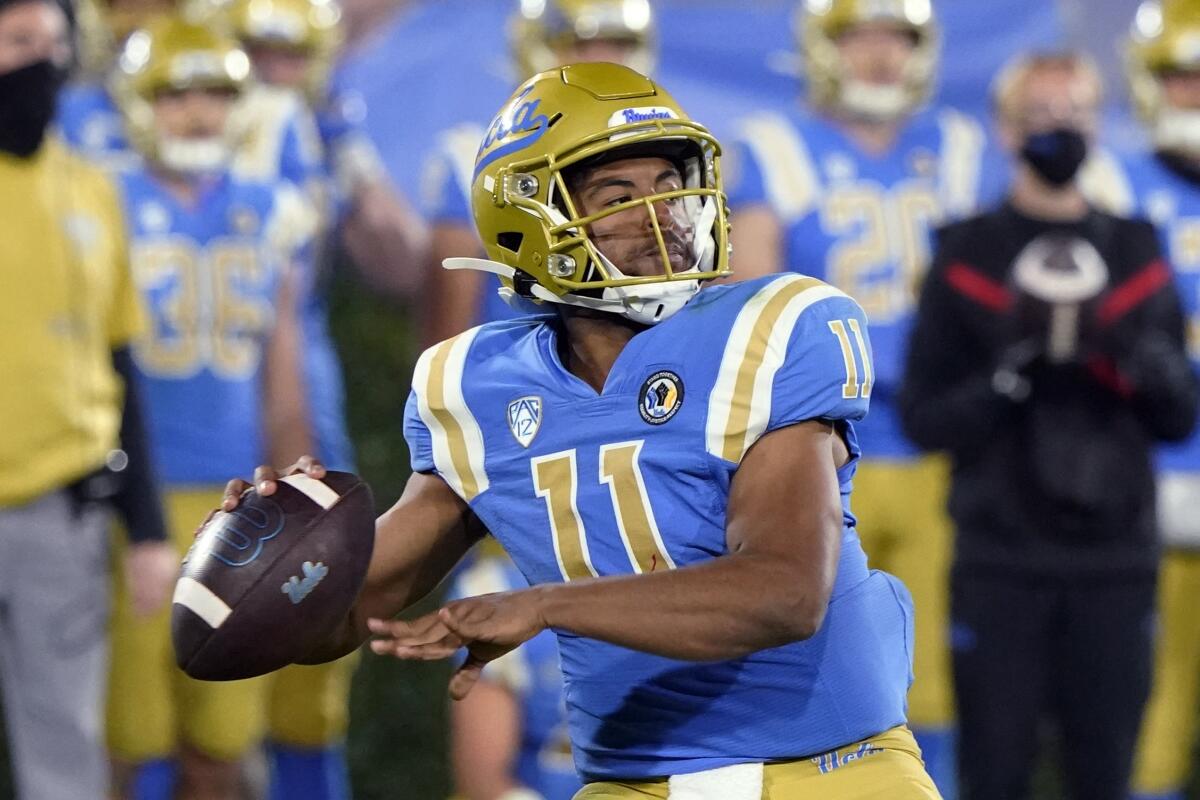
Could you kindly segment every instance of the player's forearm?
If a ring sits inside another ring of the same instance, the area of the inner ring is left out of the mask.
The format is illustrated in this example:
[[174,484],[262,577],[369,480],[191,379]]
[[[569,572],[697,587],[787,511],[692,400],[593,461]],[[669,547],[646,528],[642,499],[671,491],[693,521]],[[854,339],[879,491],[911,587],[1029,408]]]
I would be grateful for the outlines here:
[[542,616],[549,627],[662,656],[692,661],[720,661],[807,638],[817,632],[824,617],[835,570],[797,570],[797,565],[771,555],[737,553],[699,565],[657,573],[579,581],[536,587]]

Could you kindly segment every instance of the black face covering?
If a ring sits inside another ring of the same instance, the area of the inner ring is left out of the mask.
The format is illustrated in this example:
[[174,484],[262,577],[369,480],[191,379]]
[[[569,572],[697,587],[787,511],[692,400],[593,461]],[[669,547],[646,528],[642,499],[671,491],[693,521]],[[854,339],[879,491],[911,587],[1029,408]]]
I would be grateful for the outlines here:
[[1082,132],[1076,129],[1064,127],[1044,132],[1032,134],[1026,138],[1020,152],[1021,157],[1048,183],[1054,186],[1062,186],[1073,179],[1086,158],[1088,150],[1087,142]]
[[31,156],[40,148],[47,128],[55,115],[57,94],[65,79],[65,71],[48,59],[0,75],[0,150],[24,158]]

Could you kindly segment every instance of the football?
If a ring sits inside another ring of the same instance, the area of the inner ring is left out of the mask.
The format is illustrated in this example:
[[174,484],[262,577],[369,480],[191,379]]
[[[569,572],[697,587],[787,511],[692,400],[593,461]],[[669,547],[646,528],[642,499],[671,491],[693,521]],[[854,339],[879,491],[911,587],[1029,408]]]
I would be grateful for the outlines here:
[[345,618],[362,586],[373,549],[375,512],[370,486],[351,473],[329,471],[320,481],[302,474],[281,478],[273,495],[265,497],[251,489],[232,513],[218,512],[199,533],[183,563],[174,594],[171,621],[176,662],[189,676],[204,680],[233,680],[257,676],[279,669],[306,655]]

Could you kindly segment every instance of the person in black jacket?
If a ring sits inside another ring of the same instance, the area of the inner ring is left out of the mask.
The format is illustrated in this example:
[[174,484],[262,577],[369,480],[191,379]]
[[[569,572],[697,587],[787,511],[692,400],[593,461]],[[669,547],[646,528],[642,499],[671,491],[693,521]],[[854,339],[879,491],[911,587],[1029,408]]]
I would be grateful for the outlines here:
[[900,403],[905,430],[922,448],[949,451],[953,465],[949,510],[957,531],[951,603],[955,685],[961,721],[960,766],[964,789],[972,800],[1018,800],[1028,795],[1041,717],[1048,712],[1060,722],[1066,781],[1073,797],[1089,800],[1118,800],[1125,796],[1134,744],[1150,678],[1157,550],[1153,443],[1185,437],[1197,422],[1198,388],[1184,350],[1184,324],[1178,296],[1150,223],[1104,214],[1087,204],[1078,178],[1095,126],[1100,81],[1091,64],[1070,54],[1020,57],[998,79],[996,101],[1002,140],[1016,158],[1008,200],[996,210],[942,229],[912,333]]

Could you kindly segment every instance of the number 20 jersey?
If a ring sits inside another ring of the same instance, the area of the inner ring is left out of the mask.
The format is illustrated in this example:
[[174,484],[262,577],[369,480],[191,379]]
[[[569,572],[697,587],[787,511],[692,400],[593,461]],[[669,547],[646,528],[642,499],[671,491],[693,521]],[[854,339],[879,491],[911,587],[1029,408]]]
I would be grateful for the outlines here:
[[743,121],[739,137],[734,141],[727,182],[732,210],[764,204],[778,216],[783,230],[780,256],[782,268],[812,275],[835,285],[860,303],[871,322],[878,381],[871,416],[859,431],[870,458],[908,458],[916,452],[902,432],[893,399],[899,383],[918,290],[930,257],[930,230],[941,222],[973,212],[985,178],[983,157],[985,137],[979,124],[956,110],[922,111],[904,123],[887,153],[868,154],[832,121],[799,110],[789,113],[762,112]]
[[839,566],[828,612],[820,631],[808,640],[721,663],[681,662],[558,631],[570,732],[578,770],[588,780],[653,777],[698,771],[733,763],[798,758],[855,742],[902,723],[910,674],[911,612],[906,589],[890,575],[868,570],[848,501],[858,450],[851,423],[865,415],[873,379],[864,316],[855,301],[818,280],[791,274],[705,289],[670,319],[639,333],[624,347],[600,394],[566,370],[558,357],[559,324],[554,317],[540,316],[488,323],[429,349],[418,362],[404,425],[415,471],[439,474],[471,507],[506,550],[531,584],[686,567],[727,554],[725,520],[731,481],[744,455],[759,436],[808,419],[831,419],[844,429],[853,457],[839,472],[844,514]]
[[225,174],[203,190],[194,207],[184,206],[142,165],[122,169],[118,174],[129,229],[131,268],[149,313],[148,331],[133,345],[156,459],[165,480],[172,485],[221,485],[230,474],[248,474],[265,459],[261,425],[261,371],[265,346],[274,325],[279,280],[289,261],[289,237],[308,223],[301,200],[290,187],[244,182]]

